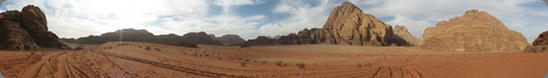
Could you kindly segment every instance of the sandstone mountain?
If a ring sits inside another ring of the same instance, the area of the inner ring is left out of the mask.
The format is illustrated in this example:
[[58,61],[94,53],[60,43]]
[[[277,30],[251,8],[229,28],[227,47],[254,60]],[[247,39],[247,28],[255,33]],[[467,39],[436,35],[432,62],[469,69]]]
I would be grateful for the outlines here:
[[239,36],[234,34],[228,34],[224,35],[220,37],[213,37],[214,39],[219,41],[223,43],[225,45],[238,45],[244,42],[245,42],[245,40]]
[[[391,26],[384,23],[372,15],[364,13],[361,9],[349,2],[345,2],[341,5],[336,7],[331,13],[323,27],[324,28],[319,28],[305,29],[301,31],[296,34],[292,33],[284,36],[281,36],[277,39],[272,39],[275,41],[266,41],[269,42],[275,42],[275,44],[285,45],[290,44],[324,44],[347,45],[375,46],[401,45],[399,46],[410,45],[406,41],[397,35],[395,35]],[[255,44],[259,44],[257,41],[271,40],[269,39],[257,39],[246,42],[246,46],[252,45],[251,43]]]
[[410,44],[408,45],[416,46],[418,42],[417,38],[410,34],[405,26],[397,25],[393,27],[395,28],[393,29],[394,33],[395,34],[402,38],[403,39],[408,43]]
[[476,10],[469,10],[462,16],[453,18],[448,21],[443,21],[439,22],[435,27],[430,27],[426,29],[421,39],[421,48],[438,50],[453,51],[510,51],[521,50],[525,48],[528,44],[526,39],[522,34],[515,31],[509,29],[501,22],[494,17],[485,12]]
[[58,36],[48,30],[47,25],[47,20],[45,15],[39,8],[35,6],[29,5],[30,6],[25,6],[21,12],[17,11],[7,11],[0,14],[0,49],[11,50],[36,50],[40,48],[48,48],[63,49],[67,49],[68,46],[59,41]]
[[76,39],[61,39],[66,42],[85,44],[101,44],[112,41],[123,41],[144,42],[148,42],[164,44],[175,45],[194,46],[197,44],[221,45],[225,45],[219,41],[215,40],[208,35],[204,32],[191,32],[181,36],[173,34],[161,35],[154,35],[151,33],[145,30],[127,29],[121,29],[123,30],[118,30],[114,32],[109,32],[102,34],[99,36],[95,36],[93,35]]
[[535,39],[535,41],[531,44],[534,46],[528,46],[525,51],[528,52],[536,52],[534,53],[541,52],[548,52],[548,31],[544,31],[546,32],[541,33],[537,39]]

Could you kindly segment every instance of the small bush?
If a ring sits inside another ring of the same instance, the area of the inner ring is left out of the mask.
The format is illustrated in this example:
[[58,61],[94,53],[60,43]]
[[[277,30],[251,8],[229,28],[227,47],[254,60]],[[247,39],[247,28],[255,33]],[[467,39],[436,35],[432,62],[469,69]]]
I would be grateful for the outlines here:
[[360,69],[363,65],[361,64],[357,64],[357,65]]
[[372,63],[369,63],[365,66],[371,67],[372,65]]
[[152,50],[151,49],[151,47],[147,46],[145,49],[148,51]]
[[288,64],[286,63],[281,62],[283,61],[279,61],[275,63],[277,64],[275,65],[280,66],[286,66]]
[[296,66],[302,69],[305,69],[305,64],[303,63],[297,63]]
[[157,51],[161,51],[161,49],[157,48],[154,49]]

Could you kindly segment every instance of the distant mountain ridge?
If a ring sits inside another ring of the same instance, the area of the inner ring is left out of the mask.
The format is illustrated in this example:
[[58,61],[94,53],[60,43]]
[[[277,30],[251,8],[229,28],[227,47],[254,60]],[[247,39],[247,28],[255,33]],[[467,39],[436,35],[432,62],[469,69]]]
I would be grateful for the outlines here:
[[[76,39],[70,39],[66,38],[60,39],[66,42],[85,44],[101,44],[113,41],[124,41],[143,42],[147,42],[165,44],[173,45],[186,44],[198,44],[219,45],[225,45],[228,43],[236,43],[231,41],[226,41],[226,43],[224,43],[211,37],[211,36],[204,32],[191,32],[187,33],[182,36],[181,36],[174,34],[159,35],[155,35],[145,30],[127,29],[124,29],[120,30],[116,30],[118,31],[104,33],[98,36],[92,35],[91,35],[87,37],[83,37]],[[236,35],[240,40],[239,36]]]

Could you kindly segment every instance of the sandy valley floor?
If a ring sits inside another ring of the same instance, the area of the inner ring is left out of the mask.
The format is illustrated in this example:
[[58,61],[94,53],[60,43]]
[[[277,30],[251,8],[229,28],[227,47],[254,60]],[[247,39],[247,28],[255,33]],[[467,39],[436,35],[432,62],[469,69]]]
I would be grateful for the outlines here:
[[255,78],[299,78],[303,77],[316,78],[433,78],[542,78],[548,71],[548,53],[541,53],[503,52],[445,52],[425,50],[414,47],[375,47],[353,46],[319,45],[307,45],[273,46],[242,48],[235,46],[221,46],[199,45],[200,48],[190,48],[148,43],[124,42],[112,42],[101,45],[90,45],[84,46],[84,50],[49,50],[32,52],[28,51],[0,51],[0,71],[5,77],[14,78],[62,78],[67,77],[71,78],[78,77],[107,78],[151,78],[196,77],[200,78],[205,77],[217,77],[238,78],[242,77]]

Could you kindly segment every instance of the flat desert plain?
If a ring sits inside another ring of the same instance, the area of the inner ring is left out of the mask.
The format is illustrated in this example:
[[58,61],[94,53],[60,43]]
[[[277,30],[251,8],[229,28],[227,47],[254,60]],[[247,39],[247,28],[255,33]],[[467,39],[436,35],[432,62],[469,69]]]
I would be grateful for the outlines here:
[[325,45],[321,44],[313,45],[260,46],[255,46],[246,48],[242,48],[235,46],[223,46],[199,45],[199,48],[191,48],[158,44],[151,43],[131,42],[112,42],[99,45],[82,45],[82,50],[51,50],[29,51],[0,51],[0,71],[3,76],[10,78],[34,78],[38,77],[45,78],[75,78],[79,77],[100,78],[209,78],[293,78],[409,78],[542,78],[548,71],[548,53],[524,53],[520,51],[510,52],[450,52],[426,50],[415,47],[379,47],[357,46]]

